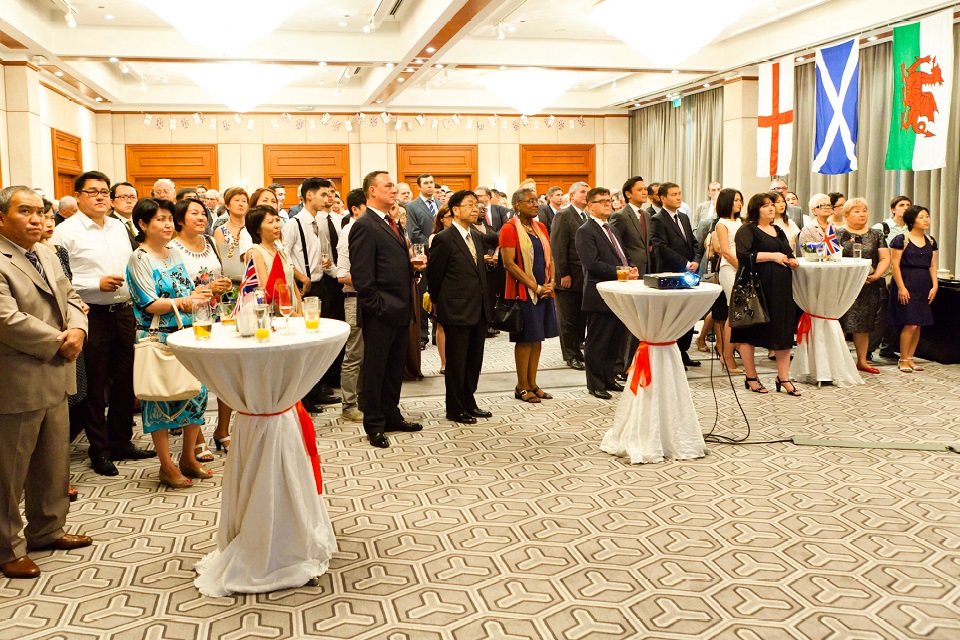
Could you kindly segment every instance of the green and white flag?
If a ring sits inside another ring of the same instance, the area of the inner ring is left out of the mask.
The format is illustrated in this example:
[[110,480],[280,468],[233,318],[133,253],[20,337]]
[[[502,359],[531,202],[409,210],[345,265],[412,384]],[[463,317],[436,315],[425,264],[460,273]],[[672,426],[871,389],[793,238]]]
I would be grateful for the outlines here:
[[885,166],[886,170],[930,170],[945,166],[953,66],[952,9],[918,21],[893,28],[893,98],[890,129]]

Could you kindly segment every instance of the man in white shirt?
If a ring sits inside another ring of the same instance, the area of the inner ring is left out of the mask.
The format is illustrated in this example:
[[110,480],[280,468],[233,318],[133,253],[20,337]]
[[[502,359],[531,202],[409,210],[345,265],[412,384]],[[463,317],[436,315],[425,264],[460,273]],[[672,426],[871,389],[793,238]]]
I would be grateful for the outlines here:
[[360,188],[348,192],[346,205],[351,215],[340,232],[338,246],[337,278],[339,282],[343,285],[345,320],[350,326],[350,333],[347,340],[341,370],[342,415],[345,419],[355,422],[363,422],[363,414],[360,408],[359,393],[360,372],[364,353],[364,346],[362,332],[357,321],[357,295],[350,273],[349,234],[355,220],[366,211],[366,196]]
[[268,188],[273,190],[277,197],[279,209],[278,212],[284,223],[289,218],[287,210],[284,208],[285,194],[285,187],[279,183],[271,183]]
[[136,249],[140,245],[136,240],[138,232],[132,220],[132,211],[138,199],[136,189],[128,182],[120,182],[112,185],[110,189],[111,197],[111,203],[113,211],[110,215],[121,222],[127,231],[131,244],[132,249]]
[[[109,216],[110,208],[109,178],[99,171],[89,171],[80,175],[75,182],[79,213],[55,228],[53,243],[64,247],[69,255],[74,287],[81,298],[89,307],[88,318],[89,328],[85,354],[88,392],[86,398],[70,409],[71,440],[82,430],[87,434],[91,467],[100,475],[112,476],[119,474],[112,461],[142,459],[155,456],[156,452],[138,448],[131,442],[134,409],[133,372],[135,323],[125,278],[126,270],[132,251],[127,230],[121,222]],[[109,414],[105,410],[109,386]]]

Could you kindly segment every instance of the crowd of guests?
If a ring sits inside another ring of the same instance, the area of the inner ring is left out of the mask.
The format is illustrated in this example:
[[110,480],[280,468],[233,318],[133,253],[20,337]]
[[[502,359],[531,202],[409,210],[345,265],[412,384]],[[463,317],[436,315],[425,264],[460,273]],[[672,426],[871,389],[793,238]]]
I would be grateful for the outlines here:
[[[776,390],[801,395],[788,373],[798,314],[791,292],[801,242],[820,242],[833,224],[845,256],[853,256],[854,244],[873,267],[852,307],[840,320],[855,344],[858,369],[875,374],[873,351],[897,358],[901,372],[921,371],[914,358],[921,327],[932,323],[931,303],[937,291],[937,244],[929,235],[930,212],[900,195],[890,203],[890,218],[870,228],[868,202],[837,193],[812,195],[806,216],[783,180],[746,200],[740,192],[711,182],[706,201],[690,208],[675,182],[647,183],[639,176],[630,177],[617,192],[580,182],[539,192],[535,180],[526,180],[510,195],[483,186],[453,192],[426,173],[416,178],[417,193],[382,170],[371,172],[343,199],[332,180],[311,176],[299,185],[296,205],[287,210],[283,185],[272,184],[252,192],[233,186],[223,192],[158,180],[148,197],[139,198],[133,185],[90,170],[76,178],[73,195],[54,204],[26,186],[0,190],[1,363],[16,374],[0,392],[0,422],[19,424],[18,465],[0,464],[4,515],[0,560],[7,577],[31,577],[40,573],[26,555],[26,548],[85,546],[90,538],[63,533],[66,503],[77,495],[68,478],[68,443],[83,431],[92,469],[105,477],[119,474],[115,462],[158,457],[158,481],[177,490],[214,475],[203,465],[215,459],[201,430],[208,401],[206,389],[187,401],[136,401],[133,384],[134,344],[190,326],[197,307],[209,306],[215,318],[226,312],[250,263],[263,283],[279,259],[295,316],[312,297],[318,298],[322,316],[347,322],[351,333],[339,357],[302,402],[311,413],[338,402],[344,419],[362,424],[372,446],[389,447],[388,433],[423,429],[401,415],[399,404],[402,381],[421,379],[420,354],[434,336],[445,377],[447,419],[467,425],[492,416],[475,401],[486,339],[496,334],[494,316],[520,315],[522,329],[509,333],[516,359],[515,399],[534,404],[553,398],[538,382],[542,343],[557,336],[566,366],[584,371],[588,393],[607,400],[621,390],[638,343],[597,293],[597,283],[615,279],[622,268],[632,280],[657,271],[715,273],[723,291],[705,319],[696,348],[707,351],[706,333],[713,332],[723,367],[743,374],[749,391],[767,393],[757,374],[754,352],[759,346],[777,363]],[[745,328],[729,328],[729,303],[738,272],[752,268],[766,299],[770,322]],[[218,419],[212,442],[218,451],[229,452],[231,408],[218,399]],[[135,410],[155,447],[149,451],[132,444]],[[689,356],[694,327],[676,341],[685,367],[701,366]],[[22,541],[18,502],[25,491],[29,521]],[[183,437],[176,463],[170,437]]]

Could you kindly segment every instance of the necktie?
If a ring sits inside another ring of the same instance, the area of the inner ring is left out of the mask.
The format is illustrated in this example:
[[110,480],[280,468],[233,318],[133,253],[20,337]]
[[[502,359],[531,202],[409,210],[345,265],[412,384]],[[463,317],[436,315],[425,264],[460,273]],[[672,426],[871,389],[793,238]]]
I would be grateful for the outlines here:
[[672,216],[675,223],[682,237],[685,239],[685,235],[684,230],[679,218],[679,213],[677,213]]
[[133,224],[132,220],[126,220],[125,223],[131,236],[136,237],[137,233],[133,225]]
[[492,222],[490,209],[486,207],[485,212],[485,217],[487,225],[492,227]]
[[610,241],[614,248],[621,263],[621,266],[629,266],[625,256],[622,251],[618,243],[612,233],[612,230],[609,224],[605,222],[602,225]]
[[478,261],[478,257],[471,234],[468,232],[465,241],[470,253],[473,258],[475,263],[479,262]]
[[329,240],[331,247],[331,253],[334,264],[338,262],[337,243],[338,235],[333,221],[331,217],[327,215],[327,221]]
[[399,229],[394,219],[390,215],[386,215],[385,218],[388,224],[402,241],[403,237],[399,230]]
[[24,253],[27,258],[38,272],[43,280],[46,281],[45,273],[41,263],[40,262],[38,256],[33,252],[29,251]]
[[642,233],[645,242],[647,238],[647,229],[646,225],[645,218],[642,211],[637,210],[637,215],[638,215]]
[[429,209],[430,209],[431,215],[435,218],[437,214],[437,209],[435,201],[431,199],[426,201]]

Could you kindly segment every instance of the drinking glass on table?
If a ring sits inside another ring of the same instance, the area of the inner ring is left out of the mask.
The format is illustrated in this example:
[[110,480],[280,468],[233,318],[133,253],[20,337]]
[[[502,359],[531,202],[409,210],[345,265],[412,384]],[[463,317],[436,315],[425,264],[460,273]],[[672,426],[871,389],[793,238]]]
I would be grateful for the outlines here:
[[862,243],[853,243],[853,258],[858,259],[862,259]]
[[193,330],[197,340],[206,340],[210,338],[212,330],[212,318],[211,307],[209,301],[204,300],[194,302],[192,307],[193,317]]
[[630,273],[630,267],[618,266],[617,269],[617,280],[620,282],[624,282],[628,281]]
[[293,309],[291,293],[286,283],[282,281],[277,281],[274,287],[274,297],[278,310],[285,317],[284,335],[291,335],[289,324],[289,318],[292,313]]
[[218,308],[220,319],[220,323],[224,326],[236,326],[237,322],[236,318],[233,314],[235,307],[235,302],[231,299],[224,299],[226,300],[219,303]]
[[269,305],[264,304],[255,306],[256,324],[255,338],[258,343],[264,343],[269,341],[272,323]]
[[318,297],[308,297],[303,300],[305,325],[307,332],[314,333],[319,331],[320,305],[320,301]]

